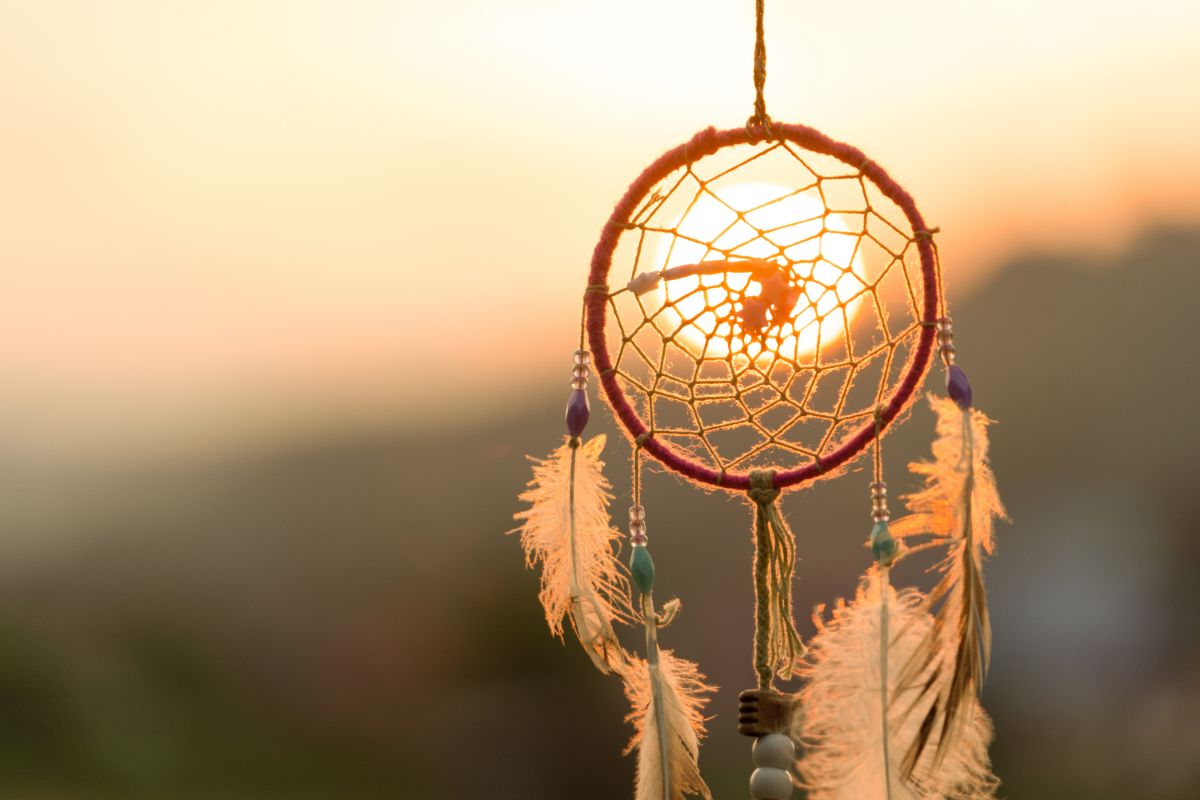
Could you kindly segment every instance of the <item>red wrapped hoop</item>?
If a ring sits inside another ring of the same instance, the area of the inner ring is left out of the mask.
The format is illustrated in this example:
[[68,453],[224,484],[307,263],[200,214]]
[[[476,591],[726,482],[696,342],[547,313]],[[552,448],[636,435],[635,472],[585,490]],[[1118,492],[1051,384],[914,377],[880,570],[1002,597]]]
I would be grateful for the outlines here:
[[[641,448],[671,469],[695,481],[715,487],[744,491],[750,487],[750,472],[724,472],[697,462],[651,433],[620,387],[606,340],[608,278],[615,249],[623,233],[631,226],[631,218],[650,191],[672,172],[728,147],[760,143],[763,137],[746,128],[720,130],[709,128],[661,156],[639,175],[616,206],[604,228],[593,254],[585,299],[587,337],[608,403],[632,439],[641,443]],[[880,404],[879,412],[825,456],[814,457],[811,464],[774,473],[774,486],[779,489],[799,485],[832,473],[862,452],[871,441],[882,434],[911,401],[930,364],[939,306],[940,290],[934,250],[923,219],[911,196],[874,162],[854,147],[833,140],[810,127],[775,123],[771,126],[775,139],[793,143],[807,151],[829,156],[857,170],[902,211],[915,235],[920,265],[921,309],[919,337],[901,377],[891,394]]]

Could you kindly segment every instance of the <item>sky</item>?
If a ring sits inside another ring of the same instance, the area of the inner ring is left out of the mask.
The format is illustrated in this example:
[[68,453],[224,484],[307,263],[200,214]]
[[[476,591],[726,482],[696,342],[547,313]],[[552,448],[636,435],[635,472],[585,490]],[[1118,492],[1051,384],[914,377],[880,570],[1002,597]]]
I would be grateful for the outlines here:
[[[113,0],[106,2],[0,2],[0,416],[0,443],[8,452],[77,457],[208,447],[330,426],[458,424],[512,407],[532,388],[566,377],[588,258],[601,225],[626,185],[655,156],[707,125],[738,126],[752,110],[753,3],[706,0],[451,3]],[[777,119],[807,123],[863,149],[905,184],[937,226],[951,293],[973,292],[1005,260],[1030,250],[1097,252],[1121,246],[1148,224],[1200,222],[1200,5],[1193,2],[864,2],[855,3],[767,2],[768,110]]]

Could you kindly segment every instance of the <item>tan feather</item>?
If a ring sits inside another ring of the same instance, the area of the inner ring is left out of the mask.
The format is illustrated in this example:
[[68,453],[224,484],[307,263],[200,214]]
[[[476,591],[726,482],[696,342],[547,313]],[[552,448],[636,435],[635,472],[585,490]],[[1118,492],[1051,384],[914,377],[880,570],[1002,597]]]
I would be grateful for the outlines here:
[[705,734],[705,719],[702,712],[709,700],[706,695],[714,691],[693,662],[675,657],[671,651],[660,650],[651,662],[633,659],[624,675],[625,691],[633,709],[626,719],[633,724],[635,732],[626,751],[639,750],[635,800],[681,800],[689,796],[699,796],[711,800],[711,793],[700,774],[698,765],[699,741]]
[[912,658],[936,625],[926,609],[926,598],[914,588],[897,591],[888,584],[887,571],[874,566],[862,580],[852,603],[838,602],[828,623],[816,616],[817,634],[810,642],[808,653],[799,671],[806,682],[800,696],[800,714],[791,734],[805,746],[796,768],[810,800],[933,800],[940,798],[979,800],[992,797],[997,783],[988,766],[987,747],[991,737],[990,723],[974,694],[965,701],[964,714],[968,721],[954,748],[937,764],[933,749],[927,750],[907,776],[904,770],[904,754],[921,735],[924,714],[936,699],[922,690],[920,674],[916,683],[905,683],[898,667]]
[[[938,606],[933,626],[902,670],[906,682],[921,681],[922,693],[933,700],[922,713],[921,734],[906,753],[905,772],[911,775],[926,748],[933,744],[938,759],[943,759],[970,722],[963,705],[980,690],[985,679],[990,656],[992,635],[982,572],[983,557],[994,552],[994,519],[1006,517],[988,460],[988,418],[978,410],[961,410],[952,399],[932,397],[930,402],[937,416],[937,437],[933,445],[933,461],[910,464],[910,470],[926,479],[925,489],[907,498],[910,515],[892,524],[893,535],[909,544],[909,554],[929,546],[945,548],[945,556],[937,568],[943,575],[928,597],[929,607]],[[925,535],[930,538],[914,547],[913,543]]]
[[599,435],[573,449],[566,443],[545,459],[533,459],[533,478],[520,498],[531,506],[515,515],[528,567],[541,566],[541,587],[539,595],[551,633],[562,639],[564,617],[568,618],[581,644],[601,672],[620,671],[627,658],[613,631],[614,621],[633,621],[627,580],[617,559],[614,546],[621,535],[612,527],[609,515],[610,486],[603,475],[600,456],[606,437]]

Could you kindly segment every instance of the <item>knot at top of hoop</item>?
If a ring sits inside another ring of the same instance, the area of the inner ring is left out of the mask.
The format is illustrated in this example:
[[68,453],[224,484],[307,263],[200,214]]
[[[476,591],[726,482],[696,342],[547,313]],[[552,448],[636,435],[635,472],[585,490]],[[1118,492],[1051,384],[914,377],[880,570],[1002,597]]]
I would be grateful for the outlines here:
[[770,116],[764,113],[761,115],[755,114],[748,118],[745,126],[749,139],[747,140],[751,143],[774,140],[777,138],[773,129],[773,124]]

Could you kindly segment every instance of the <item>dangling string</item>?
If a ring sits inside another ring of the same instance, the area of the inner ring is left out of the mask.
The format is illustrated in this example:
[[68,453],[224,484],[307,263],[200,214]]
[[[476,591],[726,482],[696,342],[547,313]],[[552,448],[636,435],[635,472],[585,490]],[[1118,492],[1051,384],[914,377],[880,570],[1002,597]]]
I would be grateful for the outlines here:
[[754,654],[754,665],[759,690],[770,690],[776,674],[785,679],[791,676],[796,658],[804,654],[804,646],[795,627],[792,610],[792,581],[795,558],[794,536],[781,515],[776,501],[781,492],[773,484],[774,472],[769,470],[751,472],[748,495],[755,504],[755,526],[754,533],[756,549],[754,564],[756,619]]
[[663,797],[667,800],[671,798],[671,770],[666,766],[670,764],[670,743],[660,680],[656,679],[661,668],[657,636],[657,617],[653,601],[654,567],[646,545],[644,514],[641,498],[641,441],[635,441],[632,459],[632,490],[633,502],[631,510],[632,546],[630,569],[635,583],[640,591],[640,607],[644,622],[647,660],[651,675],[651,706],[655,718],[654,723],[659,734],[657,740],[662,771]]
[[890,747],[892,734],[890,723],[891,696],[889,678],[889,651],[891,647],[889,598],[890,586],[890,567],[896,557],[898,548],[889,531],[888,522],[890,515],[887,505],[887,493],[886,484],[883,480],[883,467],[881,431],[883,408],[877,406],[875,413],[875,435],[873,451],[872,515],[874,522],[871,534],[871,548],[878,567],[880,607],[879,614],[879,653],[881,738],[885,796],[888,800],[892,798],[892,771]]
[[756,0],[756,40],[754,54],[753,78],[756,95],[754,105],[754,113],[747,121],[746,128],[752,133],[759,132],[768,139],[774,138],[770,117],[766,111],[764,95],[764,89],[766,77],[766,54],[764,30],[764,0]]
[[646,660],[625,671],[626,693],[635,707],[627,719],[634,722],[637,732],[630,746],[639,748],[636,800],[678,800],[695,795],[711,800],[711,793],[700,775],[698,766],[699,740],[704,732],[703,706],[708,702],[704,695],[711,691],[694,663],[677,657],[670,651],[660,651],[657,637],[659,628],[670,624],[679,608],[679,602],[673,599],[663,604],[661,613],[656,611],[653,598],[655,570],[647,548],[645,514],[641,502],[641,454],[643,438],[635,439],[633,457],[633,504],[630,510],[630,575],[640,594],[640,606],[645,628]]

